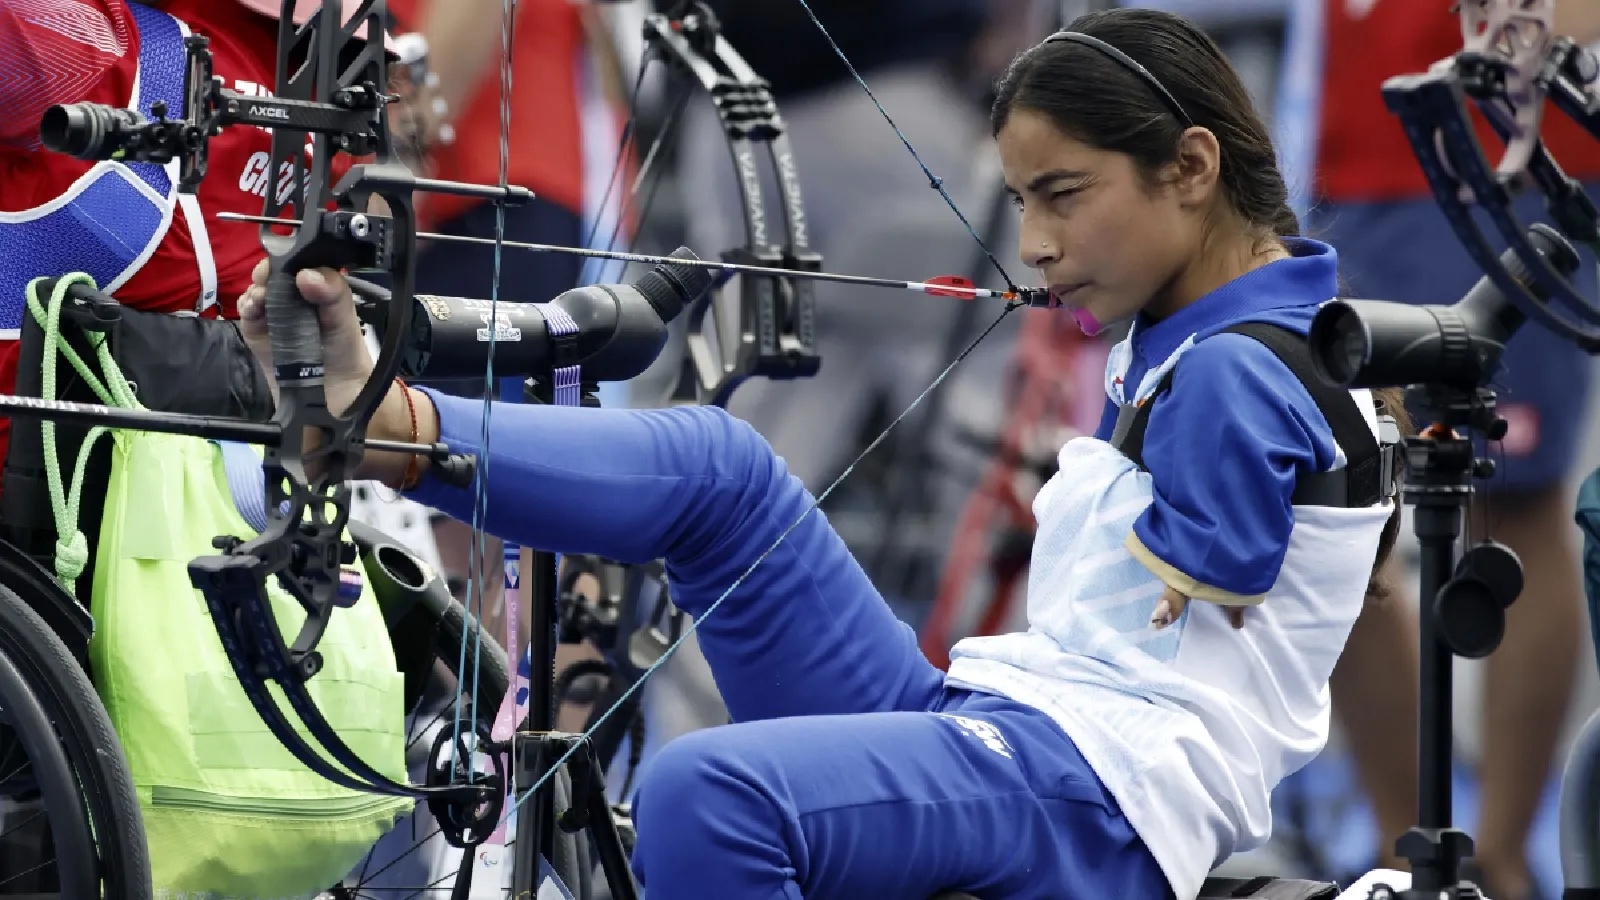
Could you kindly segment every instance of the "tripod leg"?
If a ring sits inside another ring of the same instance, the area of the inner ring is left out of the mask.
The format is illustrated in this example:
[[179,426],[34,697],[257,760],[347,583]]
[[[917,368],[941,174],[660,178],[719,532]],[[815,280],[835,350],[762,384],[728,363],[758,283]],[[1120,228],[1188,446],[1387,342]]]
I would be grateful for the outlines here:
[[[554,778],[543,783],[532,797],[523,802],[516,815],[516,834],[512,881],[513,897],[537,897],[541,861],[550,858],[545,846],[552,844],[555,830],[553,818]],[[516,736],[513,754],[514,780],[517,798],[524,797],[547,771],[556,757],[551,755],[553,746],[543,733]]]
[[637,900],[638,889],[632,874],[628,857],[606,796],[603,780],[595,770],[586,780],[586,800],[579,800],[588,804],[588,826],[591,839],[614,900]]

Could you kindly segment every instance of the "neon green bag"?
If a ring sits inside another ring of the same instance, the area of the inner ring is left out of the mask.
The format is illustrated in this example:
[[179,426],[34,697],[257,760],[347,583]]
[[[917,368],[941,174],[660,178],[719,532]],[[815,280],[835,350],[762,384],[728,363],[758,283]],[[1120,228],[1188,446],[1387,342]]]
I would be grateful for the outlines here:
[[[218,448],[197,438],[128,432],[114,435],[113,465],[95,572],[93,612],[97,627],[90,650],[95,683],[128,756],[143,807],[156,890],[211,892],[229,898],[276,898],[310,894],[331,887],[358,865],[372,845],[412,808],[412,802],[340,788],[306,768],[267,730],[236,680],[203,600],[190,584],[186,566],[220,534],[253,535],[233,505]],[[318,708],[353,751],[385,776],[405,783],[403,685],[380,609],[369,587],[355,607],[336,611],[320,644],[325,667],[306,684]],[[270,592],[279,627],[292,638],[306,617],[300,605],[273,583]],[[275,684],[271,692],[281,708],[288,709]]]
[[[91,609],[96,625],[89,649],[93,680],[127,754],[144,815],[156,895],[220,900],[259,900],[313,895],[336,884],[359,864],[372,845],[412,809],[412,801],[353,791],[333,784],[305,767],[268,730],[243,694],[202,597],[189,583],[189,560],[210,552],[215,535],[254,536],[233,502],[220,448],[202,438],[116,431],[94,577]],[[382,613],[369,585],[353,608],[336,610],[318,647],[325,667],[306,684],[318,708],[351,749],[378,772],[405,784],[405,714],[402,685]],[[76,526],[76,497],[82,462],[97,435],[89,435],[68,497],[56,470],[49,481],[62,539],[57,569],[70,588],[83,548]],[[108,403],[138,405],[103,343],[98,355],[106,386],[67,348],[62,353]],[[292,638],[306,616],[299,604],[272,581],[269,591],[277,623]],[[45,312],[30,294],[30,308],[46,322],[47,340],[55,346],[61,286]],[[54,353],[46,352],[45,394],[54,396]],[[55,457],[53,434],[46,434],[47,461]],[[282,710],[289,708],[274,684],[270,691]],[[286,717],[305,733],[292,711]]]

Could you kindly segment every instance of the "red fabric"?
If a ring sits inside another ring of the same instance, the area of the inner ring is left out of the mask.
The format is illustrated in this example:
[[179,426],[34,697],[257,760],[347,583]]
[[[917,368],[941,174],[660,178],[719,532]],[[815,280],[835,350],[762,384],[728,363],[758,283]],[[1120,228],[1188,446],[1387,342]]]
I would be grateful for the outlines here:
[[[86,100],[125,108],[131,100],[139,53],[138,36],[125,0],[8,0],[0,5],[0,108],[22,113],[0,117],[0,212],[28,209],[58,197],[93,164],[37,148],[37,124],[46,106]],[[266,180],[263,176],[271,146],[270,132],[252,126],[232,126],[211,140],[208,174],[196,195],[204,215],[217,271],[218,298],[223,315],[234,317],[236,299],[248,286],[252,269],[263,256],[257,225],[216,220],[219,212],[262,213]],[[228,88],[247,94],[270,93],[275,80],[277,23],[236,4],[219,0],[171,0],[159,6],[211,40],[215,72]],[[170,228],[152,258],[117,292],[117,300],[132,308],[170,312],[195,309],[201,288],[193,241],[183,214],[175,212]],[[0,341],[0,392],[14,392],[18,349],[15,341]],[[9,422],[0,418],[0,460],[9,440]],[[348,167],[348,157],[337,158],[334,172]],[[28,71],[27,77],[11,78],[16,71]]]
[[[1377,201],[1425,197],[1431,192],[1397,117],[1388,111],[1381,94],[1382,82],[1395,75],[1419,73],[1462,48],[1459,19],[1442,0],[1326,0],[1326,48],[1317,181],[1321,195],[1333,201]],[[1568,174],[1585,179],[1600,177],[1600,148],[1593,137],[1553,106],[1547,109],[1542,135],[1550,151]],[[1503,147],[1491,128],[1474,112],[1480,142],[1492,164],[1499,161]]]
[[[512,32],[513,54],[509,142],[508,183],[524,187],[544,199],[581,215],[584,201],[582,141],[579,118],[577,73],[585,42],[580,6],[569,0],[520,0]],[[463,108],[454,114],[455,142],[434,150],[435,178],[490,185],[499,183],[501,116],[501,67],[498,41],[493,62],[486,68],[482,82]],[[459,215],[482,199],[436,194],[418,200],[424,229]],[[419,30],[428,0],[390,0],[389,5],[401,32]],[[500,33],[499,16],[483,25]]]

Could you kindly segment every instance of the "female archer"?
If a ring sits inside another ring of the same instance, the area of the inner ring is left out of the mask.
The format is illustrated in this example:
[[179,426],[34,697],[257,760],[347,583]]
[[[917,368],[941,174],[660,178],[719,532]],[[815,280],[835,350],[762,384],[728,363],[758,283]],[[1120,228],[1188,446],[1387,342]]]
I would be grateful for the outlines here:
[[[665,558],[678,606],[700,618],[700,641],[737,724],[690,734],[668,745],[646,773],[637,798],[635,867],[653,898],[925,897],[948,888],[1007,898],[1193,897],[1215,864],[1268,838],[1270,789],[1321,750],[1328,734],[1328,676],[1392,539],[1396,508],[1386,490],[1354,488],[1375,464],[1377,417],[1371,395],[1310,388],[1294,372],[1313,313],[1337,292],[1334,252],[1300,237],[1266,131],[1239,79],[1211,40],[1179,17],[1141,9],[1089,15],[1016,59],[1000,83],[991,119],[1006,177],[1021,210],[1020,252],[1061,302],[1101,322],[1133,320],[1132,334],[1112,354],[1102,432],[1063,447],[1059,474],[1038,497],[1027,633],[972,639],[957,646],[948,676],[928,663],[782,460],[747,426],[716,409],[618,410],[509,405],[494,411],[488,447],[479,447],[480,404],[396,384],[373,416],[371,434],[491,454],[493,486],[507,502],[491,504],[488,529],[527,546],[641,562]],[[371,370],[348,293],[335,272],[303,271],[298,286],[322,319],[330,405],[348,406]],[[374,452],[363,469],[458,517],[470,514],[473,493],[431,479],[425,462]],[[239,300],[246,336],[271,371],[260,283]]]

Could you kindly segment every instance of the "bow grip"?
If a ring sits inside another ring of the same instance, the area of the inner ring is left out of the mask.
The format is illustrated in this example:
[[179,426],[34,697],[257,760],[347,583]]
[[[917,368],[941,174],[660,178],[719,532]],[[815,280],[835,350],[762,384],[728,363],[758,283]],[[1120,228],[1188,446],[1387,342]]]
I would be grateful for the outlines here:
[[317,309],[300,294],[294,274],[275,262],[267,280],[265,307],[276,379],[280,387],[320,383],[324,373],[324,354]]

